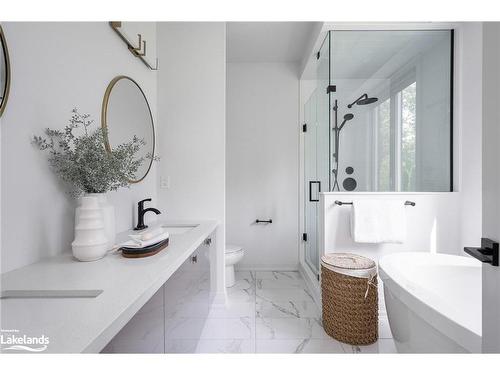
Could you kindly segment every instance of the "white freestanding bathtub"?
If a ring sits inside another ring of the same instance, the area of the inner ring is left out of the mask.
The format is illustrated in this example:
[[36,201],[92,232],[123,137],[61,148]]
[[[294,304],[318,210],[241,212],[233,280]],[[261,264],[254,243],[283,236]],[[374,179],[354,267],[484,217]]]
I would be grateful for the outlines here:
[[390,326],[398,352],[409,353],[455,353],[468,352],[479,353],[481,349],[481,263],[473,258],[441,254],[410,252],[387,255],[379,260],[379,273],[384,285],[384,296]]

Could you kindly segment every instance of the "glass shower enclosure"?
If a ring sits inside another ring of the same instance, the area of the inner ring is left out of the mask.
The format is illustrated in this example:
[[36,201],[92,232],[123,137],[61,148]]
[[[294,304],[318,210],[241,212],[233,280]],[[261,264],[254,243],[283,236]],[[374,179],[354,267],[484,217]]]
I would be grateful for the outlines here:
[[318,275],[320,258],[318,240],[319,192],[376,192],[407,191],[444,192],[453,190],[453,42],[453,30],[339,30],[328,32],[316,56],[316,87],[303,108],[305,122],[304,133],[304,229],[305,261],[312,271]]
[[320,263],[318,238],[319,196],[320,191],[330,191],[330,160],[328,156],[330,152],[330,118],[329,114],[330,98],[326,93],[325,88],[329,85],[330,75],[330,60],[329,56],[330,50],[329,37],[327,37],[317,54],[316,87],[304,107],[304,159],[304,189],[305,195],[304,200],[305,204],[304,208],[305,218],[304,222],[305,230],[304,236],[305,252],[305,260],[310,269],[317,275]]

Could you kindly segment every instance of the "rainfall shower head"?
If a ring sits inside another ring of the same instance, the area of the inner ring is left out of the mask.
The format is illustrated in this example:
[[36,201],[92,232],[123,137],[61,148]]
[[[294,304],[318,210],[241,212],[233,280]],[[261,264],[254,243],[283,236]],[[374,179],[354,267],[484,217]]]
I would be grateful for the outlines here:
[[343,121],[339,127],[338,130],[340,131],[342,129],[346,122],[352,120],[354,117],[354,115],[350,113],[349,113],[345,115],[344,114],[344,118]]
[[347,106],[349,108],[356,104],[359,105],[366,105],[371,104],[379,100],[375,97],[368,97],[368,95],[366,93],[362,95],[352,103]]
[[368,98],[360,100],[356,103],[359,105],[364,105],[371,104],[379,100],[377,99],[379,98],[373,97],[369,98]]

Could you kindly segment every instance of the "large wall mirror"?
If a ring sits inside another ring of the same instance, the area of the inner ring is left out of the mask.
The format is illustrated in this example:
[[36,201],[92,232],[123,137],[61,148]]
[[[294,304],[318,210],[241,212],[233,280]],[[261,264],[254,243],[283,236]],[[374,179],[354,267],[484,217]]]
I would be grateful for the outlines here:
[[5,108],[7,101],[9,92],[10,82],[10,65],[7,45],[3,31],[0,25],[0,116],[1,116]]
[[153,161],[155,149],[155,136],[153,119],[148,101],[144,93],[136,81],[129,77],[125,76],[117,76],[109,83],[104,96],[101,117],[102,123],[102,127],[107,129],[107,142],[106,146],[109,151],[116,145],[131,141],[135,135],[140,139],[144,140],[145,144],[139,152],[138,157],[144,158],[144,161],[137,171],[135,179],[131,180],[133,184],[141,181],[146,177],[151,167]]

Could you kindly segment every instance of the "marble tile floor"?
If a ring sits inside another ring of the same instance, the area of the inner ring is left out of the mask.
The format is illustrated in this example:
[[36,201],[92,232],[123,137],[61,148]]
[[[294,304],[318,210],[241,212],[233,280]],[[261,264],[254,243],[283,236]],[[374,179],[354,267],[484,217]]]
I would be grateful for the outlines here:
[[[168,339],[165,343],[165,352],[170,353],[396,353],[395,347],[386,317],[381,316],[379,327],[379,339],[377,343],[367,346],[353,346],[338,342],[327,335],[322,328],[321,315],[299,272],[272,272],[236,271],[236,285],[227,289],[228,302],[226,306],[215,306],[211,308],[207,319],[172,319],[166,322]],[[185,333],[193,329],[193,337]],[[201,340],[194,338],[201,331]]]

